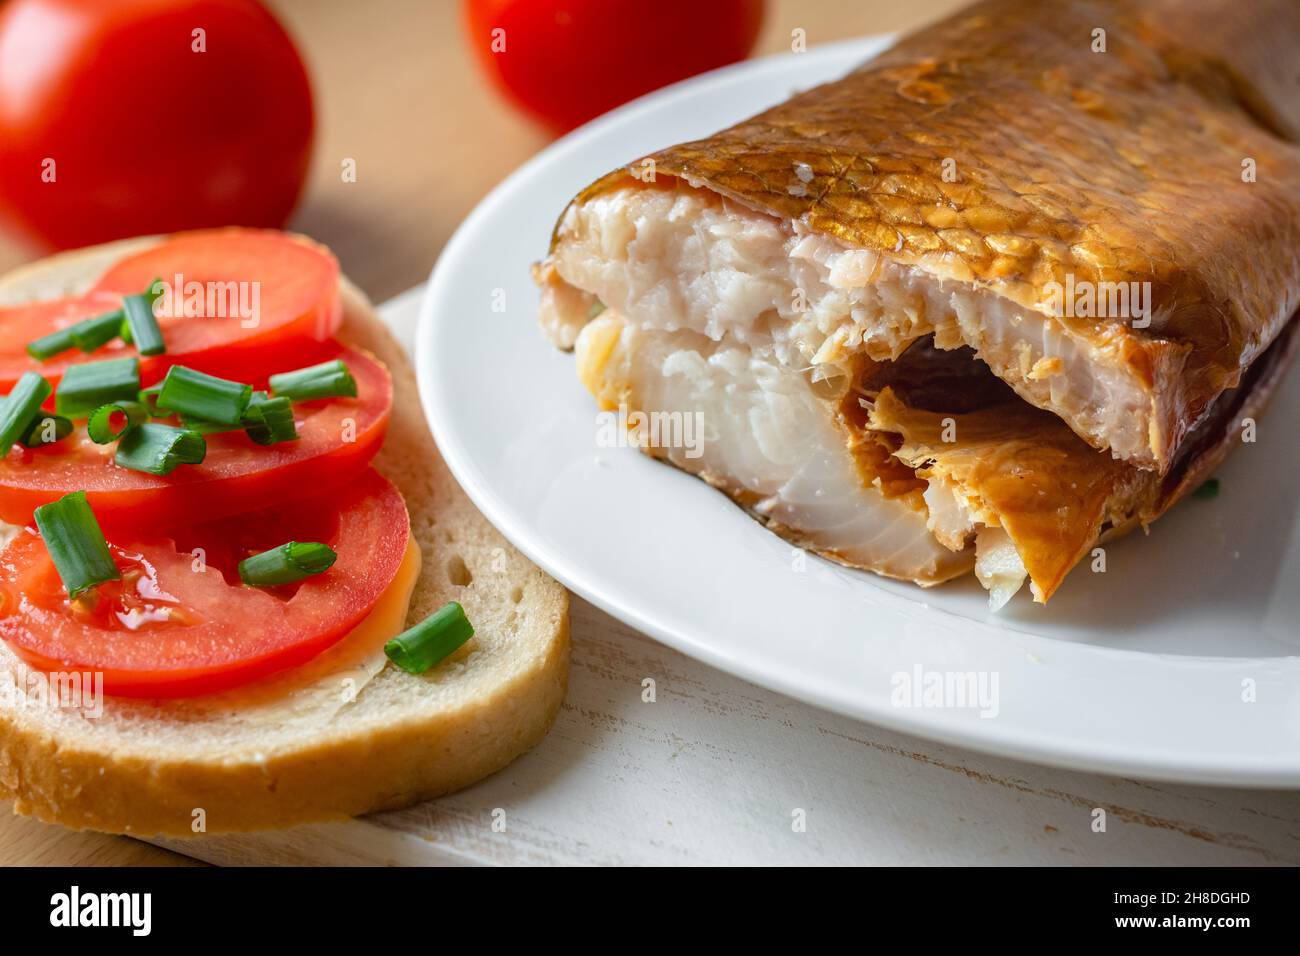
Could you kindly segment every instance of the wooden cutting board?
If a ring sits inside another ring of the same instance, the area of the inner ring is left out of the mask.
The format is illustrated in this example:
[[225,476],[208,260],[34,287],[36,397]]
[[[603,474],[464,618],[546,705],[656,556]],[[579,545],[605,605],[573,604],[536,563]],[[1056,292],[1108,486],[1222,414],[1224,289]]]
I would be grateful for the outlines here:
[[[1045,768],[971,754],[865,725],[750,685],[643,637],[576,597],[572,608],[573,660],[569,693],[555,727],[539,747],[493,777],[463,792],[413,808],[352,821],[262,834],[155,841],[184,854],[219,864],[1104,864],[1300,864],[1300,794],[1162,785]],[[410,349],[421,290],[411,290],[380,310]],[[1094,829],[1098,809],[1105,811],[1105,832]]]

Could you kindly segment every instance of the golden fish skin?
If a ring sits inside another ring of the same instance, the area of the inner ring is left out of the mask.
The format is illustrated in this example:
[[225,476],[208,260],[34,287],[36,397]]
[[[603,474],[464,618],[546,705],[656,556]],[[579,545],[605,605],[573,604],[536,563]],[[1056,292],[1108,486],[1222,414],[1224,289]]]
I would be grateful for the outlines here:
[[[934,279],[978,287],[1047,317],[1103,378],[1117,376],[1137,399],[1122,417],[1124,432],[1089,419],[1088,409],[1057,401],[1049,380],[1026,375],[1024,364],[991,353],[975,333],[963,337],[1021,397],[1060,416],[1087,442],[1144,469],[1168,472],[1183,442],[1214,402],[1271,343],[1300,303],[1300,86],[1295,75],[1300,39],[1300,4],[1290,0],[1075,0],[988,0],[913,35],[839,81],[820,86],[705,140],[674,146],[652,156],[655,171],[929,273]],[[1138,328],[1132,315],[1059,314],[1052,290],[1082,284],[1148,288],[1149,325]],[[583,190],[576,203],[638,181],[629,170],[617,170]],[[1095,50],[1099,29],[1104,31],[1105,52]]]

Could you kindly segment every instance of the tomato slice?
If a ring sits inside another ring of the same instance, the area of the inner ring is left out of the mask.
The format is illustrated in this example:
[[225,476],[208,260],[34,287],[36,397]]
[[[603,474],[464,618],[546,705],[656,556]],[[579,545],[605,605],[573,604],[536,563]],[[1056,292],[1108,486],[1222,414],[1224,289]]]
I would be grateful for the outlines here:
[[24,349],[29,342],[58,329],[120,307],[122,296],[144,292],[155,279],[162,279],[168,290],[159,321],[167,349],[166,354],[141,358],[141,373],[146,382],[159,378],[171,364],[182,364],[215,374],[244,380],[258,372],[307,365],[337,329],[342,319],[338,262],[325,248],[274,230],[225,229],[176,234],[119,261],[83,296],[0,308],[0,390],[7,394],[22,373],[33,370],[56,383],[68,365],[138,354],[134,348],[116,339],[94,353],[67,352],[45,363],[31,358]]
[[[409,519],[401,494],[372,468],[338,494],[249,514],[236,521],[209,522],[157,536],[141,532],[109,537],[123,580],[98,586],[91,600],[69,601],[42,538],[32,527],[21,531],[0,556],[0,635],[30,665],[44,670],[102,673],[105,693],[130,697],[181,697],[224,690],[307,661],[348,634],[373,609],[400,569],[409,536]],[[327,542],[338,554],[331,569],[288,588],[263,589],[242,585],[235,568],[239,559],[292,540]],[[204,549],[200,564],[194,549]]]
[[104,528],[168,527],[197,520],[222,517],[292,499],[307,489],[324,491],[355,479],[377,453],[386,432],[392,401],[391,379],[385,367],[368,353],[335,344],[328,356],[345,360],[357,383],[358,396],[295,404],[299,439],[268,446],[257,445],[242,432],[208,435],[206,460],[200,465],[180,466],[168,476],[160,477],[119,467],[112,461],[117,444],[97,445],[90,441],[82,425],[61,442],[35,450],[16,445],[0,461],[0,520],[19,525],[30,523],[35,508],[75,491],[83,491]]

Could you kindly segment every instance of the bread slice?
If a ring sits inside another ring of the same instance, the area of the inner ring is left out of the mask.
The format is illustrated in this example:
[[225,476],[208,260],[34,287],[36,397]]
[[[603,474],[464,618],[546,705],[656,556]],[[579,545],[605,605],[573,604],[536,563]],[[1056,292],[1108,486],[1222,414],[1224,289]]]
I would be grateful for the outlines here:
[[[345,317],[341,337],[374,353],[393,374],[394,406],[388,438],[375,464],[404,494],[423,559],[413,590],[407,624],[420,620],[451,599],[461,602],[477,633],[454,657],[420,677],[375,660],[375,648],[363,649],[366,660],[330,674],[319,664],[268,679],[252,690],[200,699],[158,702],[104,697],[102,716],[0,698],[0,797],[14,798],[16,811],[71,827],[144,835],[186,835],[282,827],[399,807],[460,789],[500,769],[542,739],[558,712],[566,687],[569,652],[567,592],[511,547],[474,508],[444,465],[422,417],[413,372],[401,348],[379,321],[363,294],[343,279]],[[58,255],[0,277],[0,305],[79,292],[119,257],[155,240],[136,239]],[[0,680],[25,688],[30,670],[0,641]]]

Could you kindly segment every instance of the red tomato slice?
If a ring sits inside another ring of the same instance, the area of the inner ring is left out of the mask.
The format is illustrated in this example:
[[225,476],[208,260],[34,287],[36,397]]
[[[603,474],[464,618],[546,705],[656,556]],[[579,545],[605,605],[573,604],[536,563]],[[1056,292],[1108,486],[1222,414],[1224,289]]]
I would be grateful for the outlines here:
[[[0,635],[28,664],[44,670],[102,673],[105,693],[130,697],[187,697],[227,689],[279,670],[302,664],[348,634],[374,607],[400,568],[408,541],[409,520],[401,493],[371,468],[338,495],[246,515],[240,519],[198,525],[163,536],[143,532],[110,538],[123,580],[98,586],[91,601],[70,602],[42,539],[34,529],[22,530],[0,557]],[[237,560],[292,540],[328,543],[339,555],[332,569],[287,588],[261,589],[242,585],[236,570]],[[203,563],[196,571],[195,548],[204,548]]]
[[163,279],[169,295],[159,306],[159,323],[167,348],[166,354],[141,358],[141,375],[146,382],[159,378],[171,364],[182,364],[214,374],[246,380],[257,373],[310,364],[342,321],[338,263],[327,249],[283,233],[267,230],[225,229],[176,234],[111,266],[87,295],[0,309],[0,390],[7,394],[22,373],[34,370],[56,384],[68,365],[138,354],[134,348],[117,339],[90,355],[73,350],[44,363],[31,358],[24,349],[29,342],[67,325],[120,307],[122,296],[144,292],[155,279]]
[[34,508],[75,491],[84,491],[103,528],[167,527],[226,516],[296,498],[306,489],[324,491],[355,479],[378,451],[386,432],[392,400],[391,380],[386,368],[367,352],[335,345],[330,356],[344,359],[357,382],[358,397],[323,400],[295,405],[299,439],[269,446],[254,444],[243,432],[209,435],[206,460],[200,465],[181,466],[164,478],[118,467],[113,460],[117,444],[95,445],[80,424],[74,434],[58,443],[34,450],[17,445],[0,461],[0,520],[13,524],[31,523]]

